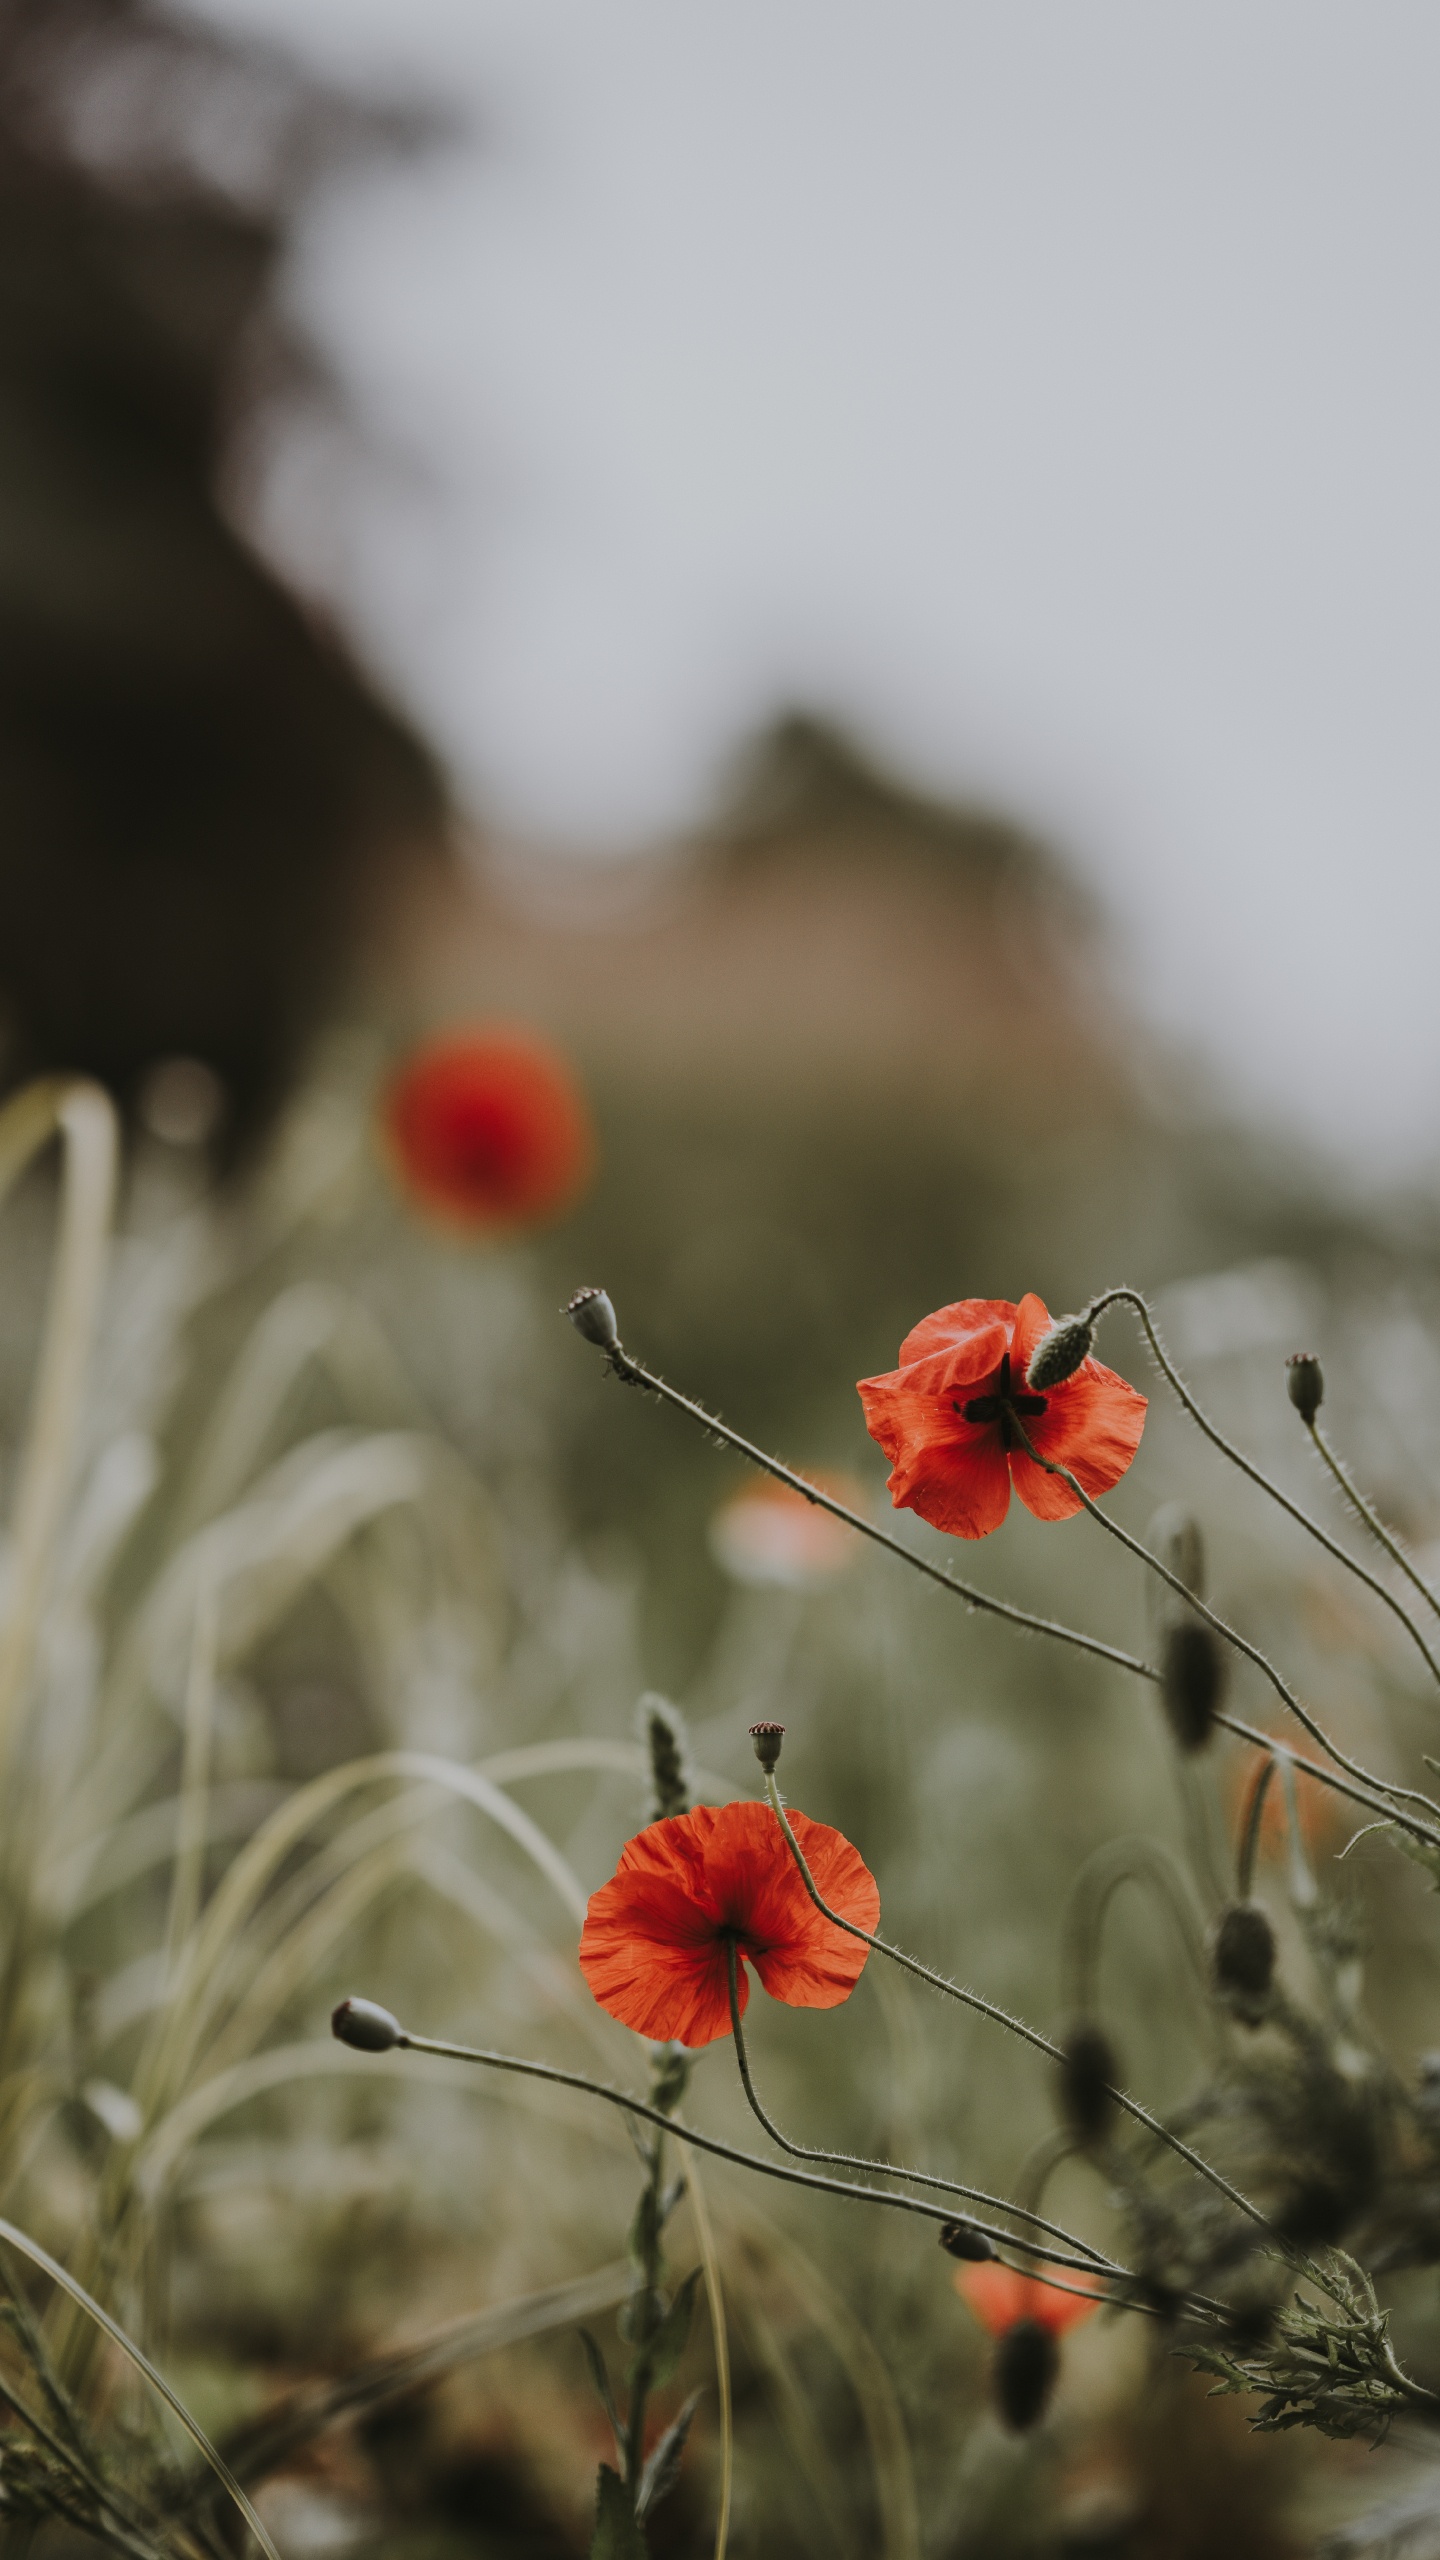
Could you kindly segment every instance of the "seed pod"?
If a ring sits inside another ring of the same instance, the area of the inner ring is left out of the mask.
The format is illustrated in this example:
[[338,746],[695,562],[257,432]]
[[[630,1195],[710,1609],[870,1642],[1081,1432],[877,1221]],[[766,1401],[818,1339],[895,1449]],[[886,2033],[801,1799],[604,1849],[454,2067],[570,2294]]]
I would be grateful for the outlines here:
[[1211,1954],[1212,1976],[1217,1992],[1235,2004],[1242,2015],[1260,2010],[1269,1997],[1274,1977],[1276,1945],[1273,1927],[1263,1906],[1251,1901],[1229,1905],[1220,1916],[1213,1936]]
[[1201,1749],[1208,1740],[1224,1687],[1224,1661],[1219,1642],[1209,1626],[1191,1617],[1175,1621],[1166,1632],[1162,1663],[1162,1697],[1176,1745],[1188,1755]]
[[1307,1426],[1312,1425],[1323,1400],[1324,1388],[1323,1375],[1318,1358],[1309,1352],[1292,1355],[1287,1362],[1287,1391],[1291,1402]]
[[618,1325],[613,1305],[607,1293],[598,1287],[583,1287],[573,1295],[564,1311],[583,1338],[605,1351],[612,1352],[619,1347]]
[[1026,2431],[1040,2419],[1051,2397],[1059,2371],[1059,2350],[1055,2337],[1037,2321],[1023,2318],[1005,2331],[998,2342],[992,2367],[991,2388],[997,2411],[1004,2425],[1017,2432]]
[[1026,1370],[1026,1383],[1035,1392],[1046,1392],[1072,1377],[1090,1355],[1094,1339],[1093,1324],[1087,1315],[1077,1314],[1056,1319],[1036,1347]]
[[957,2218],[940,2226],[939,2245],[952,2257],[969,2263],[984,2263],[994,2258],[995,2252],[991,2241],[972,2224]]
[[657,1692],[646,1692],[640,1700],[638,1714],[641,1736],[647,1751],[651,1775],[650,1819],[659,1820],[684,1814],[690,1809],[691,1797],[686,1728],[681,1711]]
[[1059,2113],[1080,2148],[1093,2148],[1107,2133],[1115,2104],[1110,2091],[1119,2076],[1119,2067],[1111,2044],[1097,2025],[1081,2020],[1062,2039],[1058,2094]]
[[378,2004],[357,1996],[345,1999],[333,2010],[331,2020],[332,2032],[337,2040],[361,2051],[378,2052],[392,2049],[405,2041],[404,2032],[394,2015]]
[[785,1730],[784,1725],[776,1722],[760,1722],[748,1728],[756,1758],[767,1775],[773,1774],[780,1756]]

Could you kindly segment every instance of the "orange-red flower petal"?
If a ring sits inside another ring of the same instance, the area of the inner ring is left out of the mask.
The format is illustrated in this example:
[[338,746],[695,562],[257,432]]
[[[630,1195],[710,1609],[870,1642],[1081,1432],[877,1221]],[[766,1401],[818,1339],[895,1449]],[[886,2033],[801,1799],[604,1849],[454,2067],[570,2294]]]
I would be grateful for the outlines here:
[[[581,1966],[596,2000],[623,2024],[650,2038],[700,2047],[729,2031],[728,1946],[733,1937],[739,1956],[738,2000],[742,2013],[748,2000],[747,1962],[771,1995],[792,2005],[828,2009],[847,1998],[868,1959],[866,1944],[827,1921],[810,1900],[774,1814],[765,1803],[739,1802],[719,1808],[703,1807],[650,1825],[627,1844],[614,1877],[591,1896],[578,1952]],[[879,1890],[858,1852],[839,1832],[792,1810],[789,1818],[821,1896],[846,1919],[872,1934],[879,1918]]]
[[1104,2297],[1065,2291],[994,2261],[957,2267],[953,2284],[983,2328],[998,2337],[1023,2320],[1033,2321],[1057,2338],[1095,2313]]
[[536,1034],[519,1028],[491,1026],[444,1036],[422,1046],[401,1065],[382,1100],[381,1122],[386,1151],[400,1185],[427,1211],[454,1226],[472,1230],[511,1228],[539,1222],[567,1208],[589,1181],[596,1157],[593,1130],[583,1095],[565,1058]]
[[1031,1458],[1018,1439],[1017,1423],[1038,1453],[1067,1468],[1090,1496],[1108,1490],[1128,1468],[1143,1431],[1147,1399],[1093,1357],[1041,1398],[1028,1391],[1025,1369],[1052,1319],[1042,1301],[1031,1293],[1018,1303],[976,1299],[957,1302],[923,1319],[903,1341],[898,1369],[858,1383],[868,1429],[893,1463],[888,1487],[896,1507],[908,1507],[946,1533],[972,1539],[986,1535],[1004,1521],[1013,1489],[1035,1516],[1049,1521],[1069,1517],[1082,1507],[1074,1490]]

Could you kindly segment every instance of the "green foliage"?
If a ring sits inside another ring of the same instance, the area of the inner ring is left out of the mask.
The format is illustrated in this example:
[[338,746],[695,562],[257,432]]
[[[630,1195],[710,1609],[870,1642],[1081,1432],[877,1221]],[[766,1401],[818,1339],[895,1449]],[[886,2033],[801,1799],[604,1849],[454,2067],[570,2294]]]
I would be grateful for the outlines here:
[[636,2514],[630,2490],[613,2469],[602,2465],[598,2476],[595,2532],[590,2547],[589,2560],[646,2560],[647,2544]]

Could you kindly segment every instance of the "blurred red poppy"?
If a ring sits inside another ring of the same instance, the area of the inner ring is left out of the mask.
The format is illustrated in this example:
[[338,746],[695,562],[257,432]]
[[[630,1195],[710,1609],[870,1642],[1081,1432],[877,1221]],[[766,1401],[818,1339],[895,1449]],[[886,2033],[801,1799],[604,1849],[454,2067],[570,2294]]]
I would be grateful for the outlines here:
[[384,1096],[381,1118],[386,1151],[401,1185],[424,1209],[452,1225],[472,1230],[525,1226],[559,1214],[579,1196],[593,1174],[596,1142],[585,1101],[566,1059],[534,1033],[504,1025],[441,1036],[418,1049],[399,1067]]
[[[763,1476],[736,1491],[712,1517],[710,1546],[721,1566],[738,1582],[803,1590],[818,1586],[846,1569],[860,1550],[859,1534],[788,1486]],[[864,1509],[864,1487],[845,1474],[812,1470],[809,1481],[853,1509]]]
[[994,2261],[957,2267],[953,2284],[982,2327],[998,2338],[1023,2321],[1033,2323],[1057,2338],[1095,2313],[1103,2297],[1064,2291]]
[[1130,1465],[1143,1431],[1147,1400],[1099,1361],[1087,1357],[1070,1377],[1042,1394],[1028,1388],[1026,1368],[1052,1321],[1042,1301],[1031,1293],[1018,1303],[969,1298],[926,1317],[902,1343],[897,1370],[858,1383],[868,1431],[892,1461],[889,1489],[895,1506],[911,1508],[937,1528],[962,1538],[977,1539],[1001,1525],[1008,1510],[1012,1486],[1036,1518],[1062,1520],[1083,1507],[1070,1487],[1035,1463],[1020,1444],[1017,1423],[1040,1454],[1068,1468],[1092,1497],[1111,1488]]
[[[867,1961],[868,1947],[825,1919],[810,1900],[774,1814],[766,1804],[744,1801],[717,1809],[706,1806],[652,1824],[627,1843],[614,1878],[591,1896],[579,1948],[579,1962],[597,2002],[622,2023],[649,2038],[701,2047],[729,2031],[728,1946],[733,1941],[739,1957],[737,1996],[742,2014],[749,1997],[748,1962],[770,1995],[790,2005],[826,2009],[846,2000]],[[791,1810],[789,1818],[819,1892],[844,1917],[872,1934],[879,1920],[879,1889],[856,1849],[835,1830]]]

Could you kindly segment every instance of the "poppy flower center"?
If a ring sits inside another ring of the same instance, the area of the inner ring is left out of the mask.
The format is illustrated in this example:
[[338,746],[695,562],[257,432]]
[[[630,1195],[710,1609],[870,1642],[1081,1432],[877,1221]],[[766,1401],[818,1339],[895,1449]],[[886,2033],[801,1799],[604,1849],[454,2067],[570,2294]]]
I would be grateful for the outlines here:
[[952,1399],[952,1407],[967,1422],[980,1425],[999,1423],[1002,1446],[1008,1451],[1022,1445],[1015,1426],[1017,1418],[1032,1418],[1045,1414],[1048,1402],[1046,1396],[1023,1388],[1012,1390],[1010,1354],[1002,1356],[996,1391],[964,1400]]

